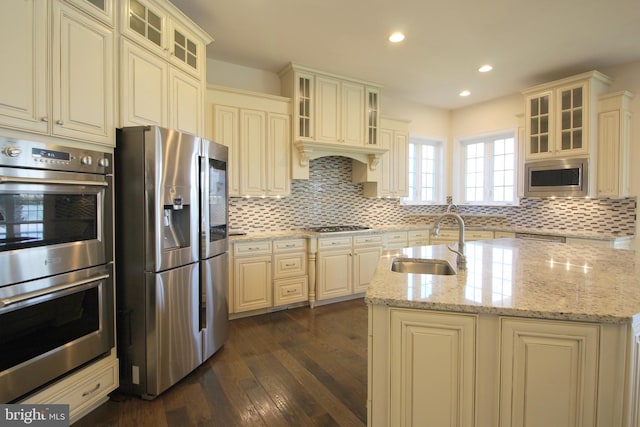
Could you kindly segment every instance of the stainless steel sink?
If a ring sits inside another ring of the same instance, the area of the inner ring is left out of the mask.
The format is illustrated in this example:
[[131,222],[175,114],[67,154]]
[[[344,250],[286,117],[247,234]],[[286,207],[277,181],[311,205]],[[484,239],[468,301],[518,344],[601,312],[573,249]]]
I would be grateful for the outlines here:
[[391,268],[392,271],[402,273],[422,274],[441,275],[454,275],[457,273],[446,260],[438,259],[405,258],[396,258],[392,261]]

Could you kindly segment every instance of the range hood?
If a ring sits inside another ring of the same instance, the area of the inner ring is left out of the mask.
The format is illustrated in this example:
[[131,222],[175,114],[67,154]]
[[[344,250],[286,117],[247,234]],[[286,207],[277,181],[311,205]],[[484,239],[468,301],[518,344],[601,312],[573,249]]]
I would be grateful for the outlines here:
[[292,179],[309,179],[309,161],[317,158],[331,156],[344,156],[367,165],[369,170],[375,171],[381,159],[382,155],[389,151],[387,148],[382,148],[372,145],[364,145],[360,146],[335,143],[311,141],[309,140],[300,140],[292,142],[294,146],[292,164]]

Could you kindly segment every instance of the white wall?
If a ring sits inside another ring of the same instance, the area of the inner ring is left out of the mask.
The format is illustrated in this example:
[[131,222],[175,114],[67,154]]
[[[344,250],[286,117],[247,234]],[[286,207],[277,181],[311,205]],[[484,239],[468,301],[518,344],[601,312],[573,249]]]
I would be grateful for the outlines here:
[[275,95],[280,95],[280,81],[277,74],[267,71],[238,65],[211,59],[207,59],[206,71],[207,73],[207,83]]

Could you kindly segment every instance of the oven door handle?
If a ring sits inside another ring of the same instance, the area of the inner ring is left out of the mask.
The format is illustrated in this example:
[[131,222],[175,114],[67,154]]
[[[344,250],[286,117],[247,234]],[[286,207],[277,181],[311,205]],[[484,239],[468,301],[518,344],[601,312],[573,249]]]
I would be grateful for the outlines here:
[[77,180],[55,179],[27,178],[21,177],[0,176],[0,184],[11,183],[45,184],[73,185],[84,186],[102,186],[106,187],[110,184],[104,181],[95,181]]
[[102,274],[94,276],[85,279],[69,283],[54,286],[39,290],[26,293],[12,297],[10,297],[0,300],[0,308],[2,308],[31,299],[50,294],[78,287],[104,279],[108,278],[110,274]]

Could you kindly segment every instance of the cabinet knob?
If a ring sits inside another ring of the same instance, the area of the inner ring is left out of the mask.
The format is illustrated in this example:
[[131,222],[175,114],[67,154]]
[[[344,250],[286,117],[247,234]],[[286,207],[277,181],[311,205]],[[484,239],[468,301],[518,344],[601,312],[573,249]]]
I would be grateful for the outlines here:
[[49,121],[48,118],[49,117],[43,117],[39,120],[42,122],[46,122],[45,123]]
[[63,120],[57,120],[56,123],[58,125],[64,125],[64,124]]

